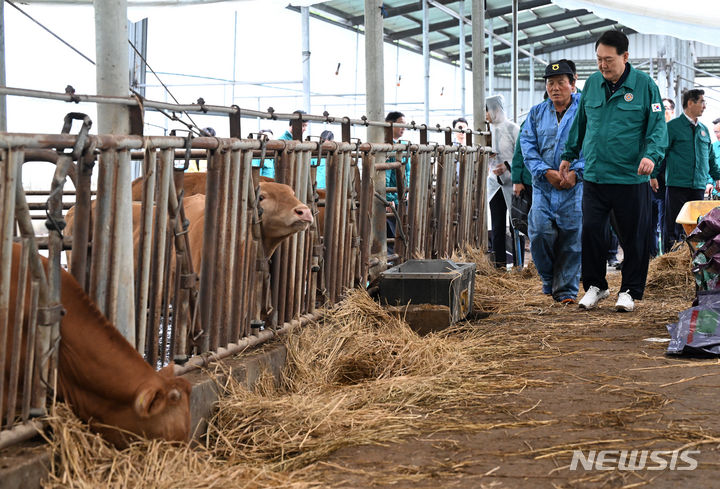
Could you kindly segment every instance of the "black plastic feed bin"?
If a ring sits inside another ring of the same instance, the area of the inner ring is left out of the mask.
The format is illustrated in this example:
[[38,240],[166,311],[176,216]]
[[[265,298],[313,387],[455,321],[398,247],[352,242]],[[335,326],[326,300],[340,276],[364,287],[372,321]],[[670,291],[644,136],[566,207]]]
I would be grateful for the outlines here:
[[448,260],[409,260],[380,274],[379,295],[382,301],[392,306],[429,304],[449,307],[448,326],[464,318],[472,312],[474,284],[476,263],[458,263]]

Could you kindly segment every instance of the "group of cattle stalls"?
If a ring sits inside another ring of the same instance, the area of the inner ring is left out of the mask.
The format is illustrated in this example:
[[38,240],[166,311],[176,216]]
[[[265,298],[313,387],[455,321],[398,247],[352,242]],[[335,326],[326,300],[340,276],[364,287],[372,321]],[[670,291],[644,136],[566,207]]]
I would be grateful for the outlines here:
[[[317,316],[316,308],[336,303],[348,288],[366,287],[390,265],[411,258],[448,257],[454,249],[483,246],[486,150],[483,146],[283,141],[205,137],[88,135],[88,120],[77,135],[0,134],[0,363],[5,367],[0,382],[0,447],[12,442],[15,433],[32,427],[31,413],[44,413],[57,362],[55,355],[62,310],[59,287],[62,251],[70,251],[66,266],[96,304],[152,366],[159,367],[175,361],[177,374],[207,363],[209,359],[227,356],[269,338],[279,330],[303,324]],[[275,251],[263,245],[271,208],[260,199],[262,184],[256,162],[269,159],[274,163],[276,184],[287,184],[315,216],[312,225],[282,241]],[[57,165],[47,201],[47,237],[35,236],[22,182],[23,163],[42,160]],[[128,253],[128,243],[132,243],[135,324],[123,325],[117,314],[123,283],[119,280],[121,256]],[[201,158],[208,162],[203,188],[190,193],[185,184],[189,159]],[[387,255],[386,219],[392,214],[399,220],[393,254]],[[8,320],[10,280],[18,281],[17,309],[28,313]],[[18,277],[10,277],[13,241],[23,243]],[[132,227],[118,215],[119,206],[133,195],[140,200],[132,203]],[[385,195],[395,190],[401,197],[395,214],[388,213]],[[131,162],[141,162],[143,176],[129,188]],[[318,189],[316,181],[317,162],[326,165],[325,189]],[[385,189],[386,170],[396,171],[398,187]],[[38,256],[38,248],[47,249],[47,275]],[[66,176],[72,180],[76,190],[64,195]],[[411,181],[405,179],[404,164],[410,161]],[[93,201],[91,181],[98,181]]]

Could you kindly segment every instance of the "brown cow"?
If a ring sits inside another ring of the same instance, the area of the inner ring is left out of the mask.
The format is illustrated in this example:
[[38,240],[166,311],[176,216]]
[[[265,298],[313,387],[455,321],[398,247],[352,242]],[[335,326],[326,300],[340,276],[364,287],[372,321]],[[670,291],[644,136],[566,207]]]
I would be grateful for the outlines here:
[[[297,199],[292,188],[287,185],[273,182],[260,181],[259,203],[263,210],[261,222],[261,235],[265,256],[269,258],[283,240],[296,233],[305,230],[313,221],[312,213],[308,207]],[[190,223],[188,231],[194,269],[199,272],[203,238],[205,199],[204,194],[197,193],[183,198],[183,204],[186,218]],[[141,207],[141,202],[133,202],[133,231],[135,250],[136,254],[139,240]],[[75,210],[73,206],[68,212],[65,218],[67,223],[67,234],[71,236]],[[192,172],[187,175],[197,175]],[[70,262],[70,253],[67,260]]]
[[[66,313],[61,322],[58,364],[58,395],[70,405],[74,413],[119,448],[127,446],[129,439],[127,432],[151,438],[159,438],[171,441],[187,441],[190,433],[189,399],[191,387],[186,380],[174,376],[172,364],[157,373],[101,313],[71,275],[63,270],[61,274],[61,301]],[[10,322],[14,321],[21,245],[14,243],[10,299]],[[8,357],[4,367],[5,385],[8,386],[10,361]],[[23,341],[26,341],[28,310],[26,305]],[[12,333],[8,331],[8,345],[12,344]],[[3,398],[3,404],[7,407],[7,400]],[[46,267],[48,261],[42,258]]]
[[[183,189],[185,197],[199,194],[206,194],[207,172],[185,172],[183,176]],[[132,201],[142,201],[143,180],[143,176],[132,181]],[[318,211],[317,220],[318,232],[322,235],[324,231],[324,221],[325,207],[319,207]],[[326,193],[326,189],[317,189],[316,191],[320,200],[325,201]],[[276,181],[271,177],[260,176],[260,183],[271,183]]]

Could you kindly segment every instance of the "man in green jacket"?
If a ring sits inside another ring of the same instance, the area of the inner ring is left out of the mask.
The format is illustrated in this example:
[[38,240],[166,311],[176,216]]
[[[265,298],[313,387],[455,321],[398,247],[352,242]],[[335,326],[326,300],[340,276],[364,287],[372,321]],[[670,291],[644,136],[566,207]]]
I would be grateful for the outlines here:
[[[666,182],[665,203],[665,233],[663,244],[665,250],[669,250],[674,242],[680,239],[683,232],[682,227],[674,222],[686,201],[703,200],[705,194],[712,191],[712,180],[720,189],[720,170],[711,143],[710,132],[707,127],[698,120],[705,110],[704,90],[693,89],[685,92],[682,98],[683,114],[667,123],[668,137],[668,144],[665,157],[665,178]],[[651,186],[657,191],[658,183],[656,179],[659,173],[657,169],[652,173]]]
[[647,182],[655,166],[664,158],[664,149],[667,144],[667,132],[660,92],[651,77],[629,65],[628,39],[622,32],[611,30],[603,33],[595,44],[599,71],[594,73],[587,79],[559,168],[564,180],[573,179],[569,170],[570,162],[578,158],[582,149],[585,159],[582,228],[582,270],[585,293],[578,306],[587,310],[596,307],[599,301],[609,296],[606,274],[607,241],[605,235],[611,212],[615,215],[618,236],[624,252],[621,287],[615,307],[619,311],[634,311],[634,300],[642,299],[646,282],[650,252],[651,189]]
[[714,133],[716,137],[716,141],[713,143],[713,147],[715,155],[716,161],[720,162],[720,118],[716,118],[713,122],[713,127]]

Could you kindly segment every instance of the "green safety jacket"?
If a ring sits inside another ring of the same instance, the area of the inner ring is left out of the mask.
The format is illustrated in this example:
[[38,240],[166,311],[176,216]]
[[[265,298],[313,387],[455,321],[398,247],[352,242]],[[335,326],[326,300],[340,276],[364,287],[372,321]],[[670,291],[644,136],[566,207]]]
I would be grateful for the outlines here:
[[[517,137],[515,148],[511,165],[511,175],[513,184],[523,184],[528,186],[532,186],[532,175],[529,170],[525,165],[520,145],[520,137]],[[525,121],[520,125],[522,131]]]
[[649,181],[649,176],[636,174],[642,158],[647,157],[657,165],[663,159],[667,142],[667,131],[661,97],[657,86],[648,75],[630,66],[629,74],[623,83],[611,97],[606,100],[605,80],[599,71],[592,74],[585,83],[577,113],[569,134],[562,160],[572,161],[578,158],[582,149],[585,159],[584,180],[602,184],[636,184]]
[[[697,189],[705,189],[706,184],[720,179],[720,169],[711,144],[710,133],[706,126],[699,122],[695,128],[684,114],[683,114],[667,123],[668,137],[669,141],[665,158],[666,163],[665,168],[666,186]],[[659,172],[657,170],[653,172],[654,179]]]

